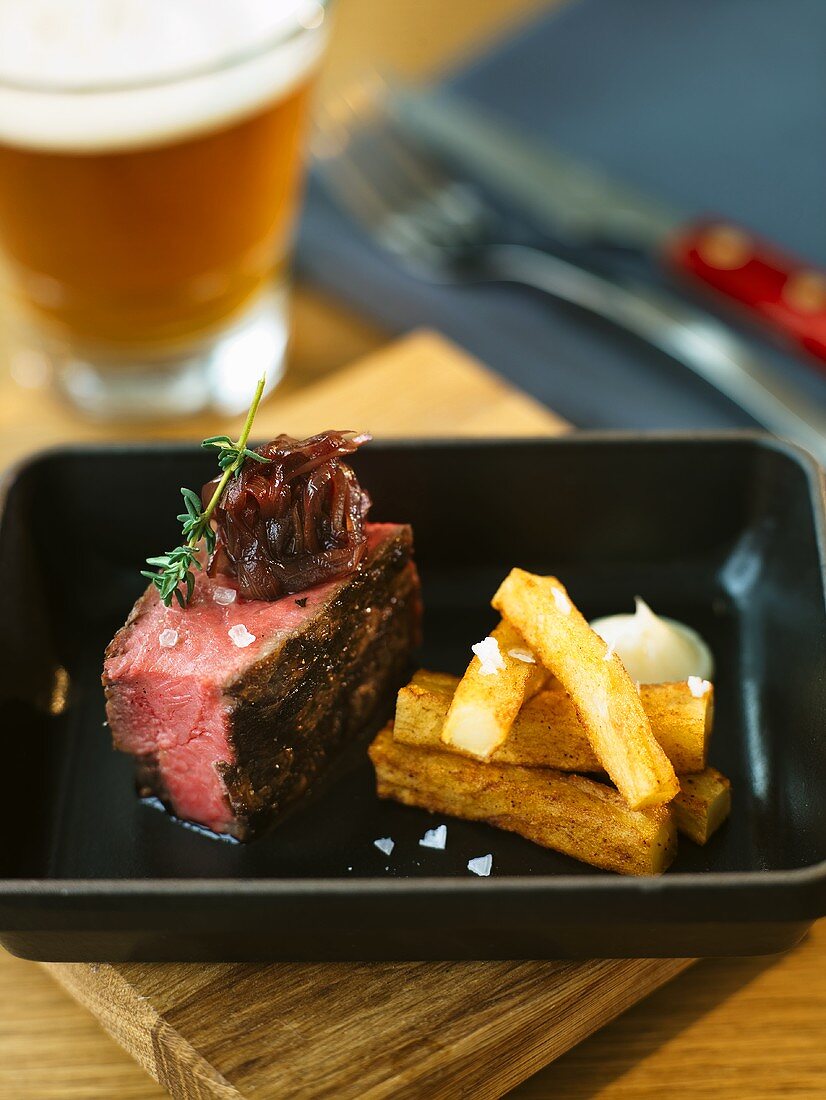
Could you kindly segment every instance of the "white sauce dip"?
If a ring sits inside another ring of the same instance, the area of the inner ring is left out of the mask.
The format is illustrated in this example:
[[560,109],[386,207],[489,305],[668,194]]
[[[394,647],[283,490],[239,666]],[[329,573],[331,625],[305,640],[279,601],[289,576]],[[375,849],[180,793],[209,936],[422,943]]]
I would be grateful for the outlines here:
[[594,620],[590,625],[620,659],[631,677],[639,683],[661,683],[687,680],[692,676],[706,681],[713,677],[714,663],[710,650],[698,633],[689,627],[674,620],[657,616],[641,598],[637,597],[635,614],[619,614]]

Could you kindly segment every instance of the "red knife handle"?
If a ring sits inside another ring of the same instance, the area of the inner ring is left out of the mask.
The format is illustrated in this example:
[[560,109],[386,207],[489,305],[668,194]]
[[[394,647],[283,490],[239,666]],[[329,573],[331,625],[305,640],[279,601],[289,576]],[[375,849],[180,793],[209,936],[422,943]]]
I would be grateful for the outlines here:
[[671,238],[666,247],[666,257],[669,265],[683,275],[711,290],[720,298],[736,304],[748,315],[820,361],[819,366],[826,370],[826,273],[793,256],[784,253],[744,229],[729,223],[708,219],[685,226]]

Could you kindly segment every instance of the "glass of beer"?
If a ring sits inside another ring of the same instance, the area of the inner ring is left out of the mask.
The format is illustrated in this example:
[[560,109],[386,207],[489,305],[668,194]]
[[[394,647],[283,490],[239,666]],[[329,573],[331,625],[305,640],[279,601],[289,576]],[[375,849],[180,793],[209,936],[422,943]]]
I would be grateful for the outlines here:
[[285,304],[288,260],[302,173],[303,134],[311,85],[326,40],[326,0],[0,0],[0,286],[3,296],[0,323],[12,331],[11,355],[49,367],[62,390],[81,410],[103,417],[181,415],[212,407],[231,412],[245,408],[257,379],[265,372],[271,388],[281,376],[287,336]]

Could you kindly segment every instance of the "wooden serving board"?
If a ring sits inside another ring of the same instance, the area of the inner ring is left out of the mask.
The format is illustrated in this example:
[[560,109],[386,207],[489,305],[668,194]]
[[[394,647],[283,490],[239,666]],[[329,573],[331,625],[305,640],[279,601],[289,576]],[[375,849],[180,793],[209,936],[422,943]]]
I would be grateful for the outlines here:
[[[46,970],[98,1018],[106,1030],[173,1096],[191,1098],[306,1098],[498,1097],[690,965],[690,960],[602,960],[579,962],[208,965],[182,964],[43,964]],[[331,425],[371,430],[378,437],[406,435],[537,435],[564,432],[566,424],[435,334],[420,333],[396,343],[313,388],[286,399],[273,399],[262,409],[255,431],[262,436],[280,431],[307,435]]]

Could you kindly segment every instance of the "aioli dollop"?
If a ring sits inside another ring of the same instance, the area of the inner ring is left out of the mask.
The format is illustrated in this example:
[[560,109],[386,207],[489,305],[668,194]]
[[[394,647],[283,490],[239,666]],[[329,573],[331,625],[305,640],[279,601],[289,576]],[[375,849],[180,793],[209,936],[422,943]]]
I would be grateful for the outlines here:
[[677,621],[656,615],[641,597],[636,597],[636,613],[614,615],[597,619],[590,624],[592,628],[621,660],[632,679],[644,684],[683,681],[696,677],[705,680],[712,679],[714,668],[712,654],[704,641],[696,631]]

